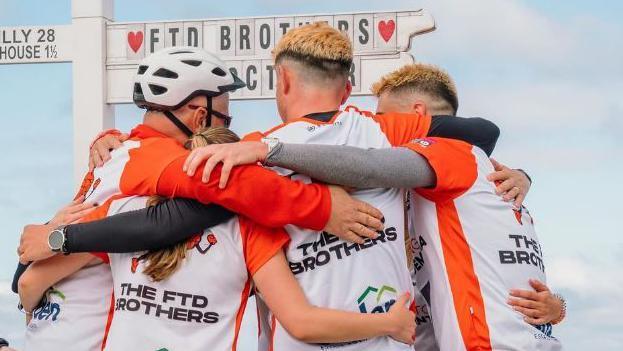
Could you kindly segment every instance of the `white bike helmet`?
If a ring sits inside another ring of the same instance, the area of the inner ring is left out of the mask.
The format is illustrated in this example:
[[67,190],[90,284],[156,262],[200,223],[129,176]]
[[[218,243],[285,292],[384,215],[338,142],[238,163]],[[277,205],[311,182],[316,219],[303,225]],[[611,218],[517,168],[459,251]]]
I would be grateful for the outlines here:
[[230,71],[224,62],[214,55],[202,49],[194,47],[171,47],[155,52],[141,61],[134,79],[133,98],[136,105],[142,108],[164,111],[168,118],[188,135],[193,133],[169,111],[179,108],[196,96],[207,96],[209,121],[213,115],[223,115],[212,110],[212,98],[227,92],[234,91],[245,86],[244,82]]

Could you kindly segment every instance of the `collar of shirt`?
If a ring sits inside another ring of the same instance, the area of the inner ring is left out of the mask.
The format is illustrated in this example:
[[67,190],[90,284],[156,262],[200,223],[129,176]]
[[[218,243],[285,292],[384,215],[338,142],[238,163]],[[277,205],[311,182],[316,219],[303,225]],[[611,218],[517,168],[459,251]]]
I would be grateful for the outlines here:
[[167,138],[171,138],[170,137],[144,124],[140,124],[133,128],[130,134],[130,138],[133,139],[143,139],[155,137]]

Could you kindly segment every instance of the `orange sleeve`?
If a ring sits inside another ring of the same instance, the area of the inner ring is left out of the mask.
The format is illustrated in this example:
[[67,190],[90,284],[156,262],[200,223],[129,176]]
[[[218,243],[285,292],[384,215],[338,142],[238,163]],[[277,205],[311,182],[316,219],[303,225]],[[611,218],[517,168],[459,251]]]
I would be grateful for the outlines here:
[[372,115],[372,118],[380,125],[381,129],[388,139],[392,146],[398,146],[407,143],[413,139],[426,137],[430,128],[431,122],[431,116],[421,116],[414,114],[408,114],[392,112],[376,115]]
[[281,250],[289,243],[290,238],[286,231],[282,228],[269,228],[257,224],[244,217],[239,217],[240,230],[242,235],[244,255],[248,271],[252,276],[280,250]]
[[460,196],[468,190],[475,182],[478,175],[476,158],[472,152],[472,146],[464,142],[455,140],[440,138],[424,138],[422,139],[416,139],[401,146],[411,150],[421,155],[426,158],[436,174],[437,181],[434,188],[418,188],[414,190],[422,196],[432,201],[439,202],[451,200]]
[[232,211],[243,215],[260,224],[271,227],[282,227],[287,224],[293,224],[305,228],[320,230],[324,228],[329,219],[331,208],[330,193],[327,186],[318,184],[307,184],[293,181],[274,172],[256,165],[234,167],[230,175],[228,186],[224,189],[219,189],[218,185],[220,177],[221,165],[216,167],[207,183],[202,183],[203,164],[197,171],[194,177],[188,177],[182,168],[188,152],[178,145],[176,150],[170,145],[163,145],[169,148],[155,148],[156,144],[149,144],[130,151],[130,160],[123,171],[120,188],[125,195],[159,195],[167,197],[181,197],[195,199],[203,203],[216,203]]

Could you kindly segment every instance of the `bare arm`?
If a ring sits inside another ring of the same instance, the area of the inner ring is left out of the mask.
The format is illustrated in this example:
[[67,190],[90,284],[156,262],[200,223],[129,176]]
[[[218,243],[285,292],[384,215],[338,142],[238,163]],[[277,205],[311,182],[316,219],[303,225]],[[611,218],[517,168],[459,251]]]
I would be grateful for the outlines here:
[[64,278],[76,272],[87,265],[92,262],[97,262],[97,258],[90,254],[76,254],[69,256],[57,256],[41,261],[32,263],[19,279],[18,288],[21,303],[26,311],[32,312],[38,305],[45,292],[52,286]]
[[358,188],[416,188],[433,186],[436,182],[435,174],[425,158],[418,154],[404,148],[367,149],[345,146],[303,144],[288,144],[280,143],[267,155],[266,164],[287,168],[306,175],[324,182]]
[[398,299],[388,313],[364,313],[340,311],[317,307],[310,304],[307,300],[301,288],[289,269],[284,253],[280,251],[254,274],[253,279],[268,306],[289,334],[303,342],[312,343],[320,343],[347,342],[388,335],[399,341],[411,344],[413,340],[415,329],[414,314],[405,307],[409,299],[407,293]]

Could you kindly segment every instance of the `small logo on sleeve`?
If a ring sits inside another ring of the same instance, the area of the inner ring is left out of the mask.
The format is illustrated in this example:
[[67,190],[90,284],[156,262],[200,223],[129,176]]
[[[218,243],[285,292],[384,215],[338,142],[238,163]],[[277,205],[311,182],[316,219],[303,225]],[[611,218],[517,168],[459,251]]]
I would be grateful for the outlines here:
[[435,142],[435,141],[429,138],[419,138],[417,139],[413,139],[411,142],[411,143],[416,144],[424,148],[426,148],[436,143]]

